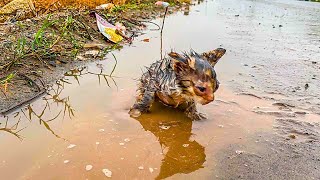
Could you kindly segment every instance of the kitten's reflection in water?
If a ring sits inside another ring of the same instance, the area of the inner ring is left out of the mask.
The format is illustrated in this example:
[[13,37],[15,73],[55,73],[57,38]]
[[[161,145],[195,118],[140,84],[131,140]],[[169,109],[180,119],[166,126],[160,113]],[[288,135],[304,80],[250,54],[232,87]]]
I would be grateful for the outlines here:
[[188,119],[183,112],[177,110],[163,105],[159,103],[155,103],[151,109],[152,113],[142,115],[137,119],[141,124],[146,131],[150,131],[152,133],[157,137],[160,144],[163,150],[164,158],[161,165],[160,172],[156,179],[163,179],[174,175],[175,174],[182,173],[187,174],[202,168],[206,157],[205,152],[205,148],[196,141],[191,139],[192,133],[192,120]]

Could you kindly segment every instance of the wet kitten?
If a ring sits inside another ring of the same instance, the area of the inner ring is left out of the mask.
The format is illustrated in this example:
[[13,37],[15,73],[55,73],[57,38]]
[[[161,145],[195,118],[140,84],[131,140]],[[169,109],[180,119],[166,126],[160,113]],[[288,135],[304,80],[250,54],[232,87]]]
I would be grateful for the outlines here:
[[214,92],[218,89],[219,85],[214,68],[215,65],[221,57],[225,54],[226,50],[222,48],[217,48],[215,50],[199,54],[192,50],[188,53],[179,54],[175,52],[168,53],[169,57],[151,64],[147,71],[141,76],[138,88],[138,95],[135,103],[130,110],[129,114],[134,117],[138,117],[143,113],[149,111],[152,104],[155,99],[159,99],[159,101],[166,105],[184,110],[188,117],[194,120],[199,120],[204,118],[204,116],[196,111],[196,103],[199,103],[203,105],[210,103],[214,100]]

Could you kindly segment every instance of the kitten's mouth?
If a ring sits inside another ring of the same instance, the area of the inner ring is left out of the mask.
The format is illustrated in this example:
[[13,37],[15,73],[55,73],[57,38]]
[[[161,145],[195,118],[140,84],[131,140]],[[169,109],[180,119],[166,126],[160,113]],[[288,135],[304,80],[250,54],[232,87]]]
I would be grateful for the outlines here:
[[214,101],[214,97],[207,98],[199,97],[201,98],[197,98],[196,101],[202,105],[204,105],[208,104],[213,101]]

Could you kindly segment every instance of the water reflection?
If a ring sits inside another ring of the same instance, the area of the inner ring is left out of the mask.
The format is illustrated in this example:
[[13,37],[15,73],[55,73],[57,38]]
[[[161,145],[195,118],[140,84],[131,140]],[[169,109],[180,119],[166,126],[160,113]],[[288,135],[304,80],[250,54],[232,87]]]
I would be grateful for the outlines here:
[[152,114],[145,114],[137,119],[145,130],[151,132],[157,137],[160,144],[163,150],[164,157],[160,168],[160,172],[156,178],[157,179],[163,179],[174,175],[180,173],[187,174],[195,171],[203,167],[206,157],[205,152],[205,148],[195,140],[192,140],[192,120],[186,117],[183,112],[178,112],[172,109],[173,108],[166,107],[159,103],[154,103],[154,106],[152,108]]
[[19,120],[17,122],[10,126],[8,123],[9,119],[7,116],[4,124],[3,126],[3,123],[0,123],[0,131],[2,131],[10,134],[13,135],[19,139],[22,140],[23,137],[18,133],[24,129],[25,128],[18,129],[18,128],[21,118],[19,118]]
[[[39,122],[39,124],[45,128],[57,138],[63,138],[57,134],[50,124],[53,121],[59,119],[64,119],[66,118],[71,119],[75,116],[75,112],[76,112],[71,103],[70,96],[63,95],[63,92],[68,84],[70,85],[76,82],[80,85],[80,78],[86,75],[97,76],[100,85],[102,78],[107,84],[110,88],[113,85],[109,83],[110,79],[117,88],[117,84],[112,74],[115,70],[117,64],[117,60],[112,70],[109,74],[105,73],[103,67],[98,67],[98,71],[96,72],[89,71],[88,68],[84,67],[73,69],[65,73],[65,77],[57,81],[53,86],[49,87],[46,91],[46,95],[42,99],[42,101],[38,101],[34,104],[27,104],[25,107],[14,113],[9,114],[0,119],[0,131],[8,133],[16,137],[21,140],[23,140],[23,136],[21,134],[22,130],[26,128],[33,122]],[[55,106],[51,108],[54,104]]]

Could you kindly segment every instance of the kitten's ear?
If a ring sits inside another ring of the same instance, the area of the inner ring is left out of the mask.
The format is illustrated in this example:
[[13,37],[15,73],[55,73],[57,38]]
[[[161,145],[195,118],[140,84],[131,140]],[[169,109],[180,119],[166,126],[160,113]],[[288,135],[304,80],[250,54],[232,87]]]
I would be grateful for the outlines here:
[[179,54],[175,52],[171,52],[168,54],[171,58],[171,60],[173,65],[173,69],[176,73],[181,74],[184,72],[186,72],[191,68],[189,68],[187,59],[186,59],[182,56]]
[[217,49],[207,52],[203,53],[202,55],[212,66],[216,66],[215,65],[225,53],[226,51],[225,49],[221,48],[217,48]]

